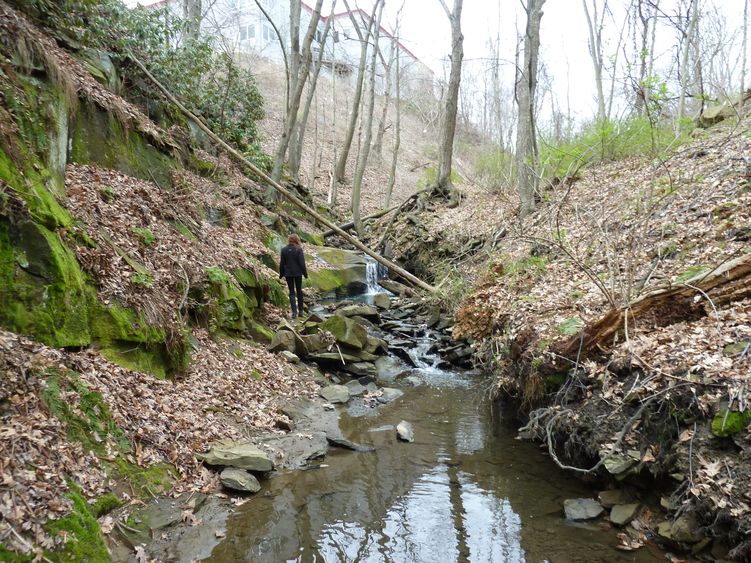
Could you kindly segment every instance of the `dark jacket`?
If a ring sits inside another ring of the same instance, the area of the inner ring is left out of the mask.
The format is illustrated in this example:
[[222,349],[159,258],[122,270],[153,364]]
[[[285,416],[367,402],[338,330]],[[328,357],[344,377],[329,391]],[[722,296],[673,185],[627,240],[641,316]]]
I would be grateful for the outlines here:
[[303,251],[301,247],[291,244],[289,244],[281,250],[280,265],[280,277],[298,277],[303,276],[307,278],[308,275]]

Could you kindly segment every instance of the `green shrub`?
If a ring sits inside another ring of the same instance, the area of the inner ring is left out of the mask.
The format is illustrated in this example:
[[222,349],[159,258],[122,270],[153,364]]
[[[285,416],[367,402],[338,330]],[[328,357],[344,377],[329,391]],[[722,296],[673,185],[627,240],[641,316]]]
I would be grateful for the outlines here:
[[483,148],[476,158],[474,164],[475,173],[481,178],[485,180],[492,185],[504,185],[512,182],[513,162],[514,157],[497,146]]
[[143,246],[149,246],[153,243],[155,239],[155,235],[148,228],[136,227],[132,227],[131,231],[139,240]]

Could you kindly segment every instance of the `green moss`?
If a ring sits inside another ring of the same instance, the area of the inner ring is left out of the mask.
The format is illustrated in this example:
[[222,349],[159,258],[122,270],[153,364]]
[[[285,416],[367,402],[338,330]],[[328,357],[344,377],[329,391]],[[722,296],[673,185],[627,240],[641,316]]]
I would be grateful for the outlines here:
[[98,498],[90,505],[90,509],[93,515],[97,518],[107,514],[123,505],[123,502],[116,494],[109,492]]
[[252,322],[250,326],[250,333],[254,340],[260,342],[269,343],[273,339],[274,333],[273,331],[261,324],[257,322]]
[[112,115],[90,104],[82,103],[74,119],[71,134],[72,140],[69,158],[72,162],[83,164],[93,164],[117,170],[144,180],[155,180],[161,185],[165,186],[169,185],[171,171],[174,165],[170,157],[148,143],[139,132],[125,130],[119,121]]
[[139,240],[140,243],[144,246],[150,246],[155,240],[155,236],[150,229],[146,228],[138,227],[132,227],[131,231]]
[[302,240],[306,242],[310,243],[316,246],[324,246],[324,239],[323,234],[315,234],[302,231],[299,231],[299,235]]
[[217,165],[211,162],[205,161],[194,156],[189,159],[188,166],[198,174],[204,177],[211,177],[216,173],[217,169]]
[[736,434],[744,429],[751,420],[751,410],[746,410],[741,412],[737,411],[729,411],[725,405],[714,417],[711,424],[711,430],[714,435],[720,437],[727,437]]
[[145,499],[152,498],[153,495],[166,494],[173,486],[178,476],[174,467],[165,463],[159,463],[146,468],[135,465],[122,458],[118,458],[114,463],[113,468],[114,477],[125,480],[132,485],[133,489],[140,498]]
[[695,265],[690,267],[676,277],[673,283],[678,284],[685,283],[696,277],[704,274],[710,271],[712,269],[705,266],[699,265]]
[[54,559],[61,561],[80,562],[93,561],[97,562],[109,561],[110,557],[105,540],[95,516],[82,494],[80,488],[69,482],[71,489],[67,495],[73,505],[73,513],[47,524],[47,529],[52,535],[65,534],[68,540],[61,549],[49,555]]
[[154,281],[152,276],[146,273],[140,272],[134,272],[130,277],[130,282],[134,285],[146,288],[152,288]]
[[12,224],[0,218],[0,324],[13,331],[32,336],[48,345],[59,347],[87,345],[90,341],[88,305],[94,293],[86,284],[75,256],[64,244],[58,235],[41,225],[28,221]]
[[105,442],[109,441],[123,451],[130,451],[131,445],[123,431],[115,424],[110,411],[100,393],[92,392],[76,372],[66,370],[65,372],[51,372],[46,379],[47,386],[42,394],[42,398],[52,414],[62,422],[69,440],[80,442],[87,449],[103,455],[106,450]]
[[196,300],[200,304],[197,308],[197,316],[205,321],[212,332],[233,332],[246,333],[251,325],[253,314],[259,303],[250,287],[247,294],[240,286],[232,275],[218,267],[207,268],[207,282],[198,289],[202,295],[198,296]]
[[572,317],[559,324],[556,328],[557,332],[565,336],[570,336],[578,333],[584,326],[584,321],[579,317]]
[[172,222],[172,226],[183,236],[189,240],[196,241],[198,240],[197,236],[183,223],[179,221]]

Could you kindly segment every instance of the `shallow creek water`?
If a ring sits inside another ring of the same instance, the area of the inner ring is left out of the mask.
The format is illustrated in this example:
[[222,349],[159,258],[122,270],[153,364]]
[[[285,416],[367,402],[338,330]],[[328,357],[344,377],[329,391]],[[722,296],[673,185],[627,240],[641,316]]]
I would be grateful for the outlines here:
[[[238,509],[227,521],[227,535],[213,550],[207,561],[292,561],[501,562],[540,561],[654,561],[662,559],[645,549],[631,554],[615,550],[615,530],[603,530],[595,524],[574,524],[563,519],[562,508],[564,499],[594,496],[594,490],[562,471],[534,445],[515,440],[516,430],[493,418],[483,395],[488,381],[481,377],[432,367],[434,359],[424,355],[431,342],[427,338],[417,342],[412,353],[421,366],[414,372],[425,383],[420,387],[403,389],[406,395],[388,405],[372,408],[355,398],[341,413],[341,427],[346,438],[375,447],[375,453],[361,453],[332,449],[318,467],[277,476],[264,483],[262,491]],[[414,424],[415,443],[398,443],[394,427],[402,420]]]

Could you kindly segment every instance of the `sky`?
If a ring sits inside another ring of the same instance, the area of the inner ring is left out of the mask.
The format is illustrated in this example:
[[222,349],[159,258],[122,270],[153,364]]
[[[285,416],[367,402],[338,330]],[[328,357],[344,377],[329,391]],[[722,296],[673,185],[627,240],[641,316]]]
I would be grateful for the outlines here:
[[[573,115],[581,119],[594,114],[596,106],[593,69],[588,50],[588,35],[582,0],[548,0],[544,3],[541,30],[542,43],[540,56],[553,82],[553,87],[560,103],[565,104],[568,98]],[[501,44],[502,72],[509,84],[513,82],[513,62],[518,36],[524,29],[525,19],[520,0],[464,0],[462,22],[464,37],[464,69],[479,69],[488,57],[488,39],[498,37]],[[393,29],[399,9],[403,4],[401,42],[439,75],[443,76],[451,46],[449,22],[439,0],[385,0],[384,28]],[[616,54],[618,33],[623,12],[631,0],[609,0],[616,23],[611,22],[609,32],[605,38],[605,57]],[[729,27],[741,25],[744,0],[699,0],[706,7],[715,7],[728,17]],[[658,35],[658,50],[668,60],[675,38],[667,29],[661,29]],[[349,0],[350,6],[370,10],[373,0]],[[679,0],[661,0],[660,4],[669,14]],[[329,13],[331,0],[325,0],[322,13]],[[338,0],[336,11],[341,11],[345,8],[342,0]],[[140,0],[140,3],[150,4],[155,0]],[[126,0],[132,6],[138,0]],[[453,0],[445,0],[450,6]]]

